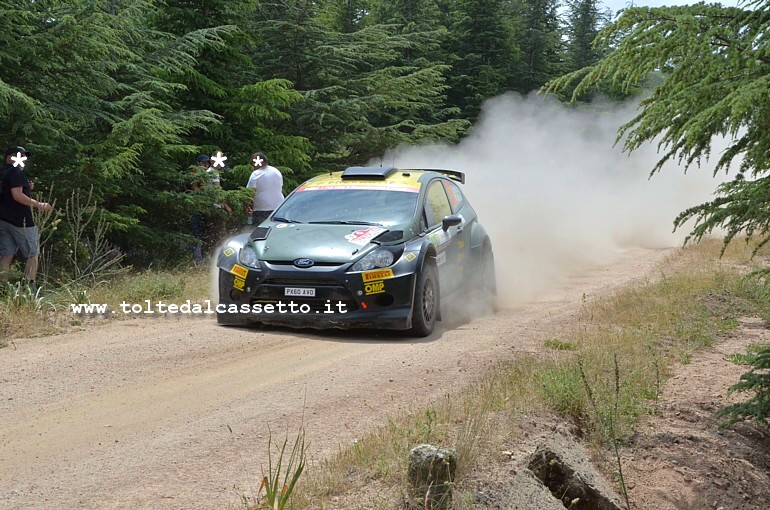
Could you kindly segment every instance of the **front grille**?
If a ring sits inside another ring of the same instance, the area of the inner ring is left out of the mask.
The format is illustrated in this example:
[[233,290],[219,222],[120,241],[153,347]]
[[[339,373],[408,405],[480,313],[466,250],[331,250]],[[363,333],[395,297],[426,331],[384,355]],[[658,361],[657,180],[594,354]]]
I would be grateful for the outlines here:
[[[268,278],[259,284],[254,291],[251,302],[258,303],[294,302],[298,305],[305,304],[309,305],[312,313],[324,313],[329,305],[334,313],[338,312],[337,303],[342,303],[347,311],[357,310],[357,303],[352,294],[347,288],[335,280],[316,278]],[[315,288],[315,297],[297,296],[285,296],[286,287]]]
[[334,280],[318,278],[269,278],[260,283],[263,285],[286,286],[325,287],[339,287],[343,288],[338,281]]
[[[322,262],[314,261],[314,267],[340,267],[345,264],[343,264],[336,262]],[[265,262],[271,265],[280,266],[289,266],[294,267],[293,261],[279,261],[265,260]]]

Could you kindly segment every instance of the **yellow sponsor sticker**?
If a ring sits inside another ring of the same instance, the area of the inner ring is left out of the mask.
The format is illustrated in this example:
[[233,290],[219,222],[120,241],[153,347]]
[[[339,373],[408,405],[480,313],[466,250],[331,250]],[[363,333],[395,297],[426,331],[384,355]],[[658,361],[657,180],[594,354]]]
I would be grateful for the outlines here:
[[230,272],[235,275],[239,277],[244,279],[246,278],[248,274],[248,270],[244,267],[238,264],[234,264]]
[[402,173],[389,176],[386,180],[343,180],[340,174],[324,175],[317,177],[297,188],[297,192],[309,191],[361,189],[399,191],[419,193],[421,185],[419,181],[420,174],[416,173],[405,176]]
[[410,262],[414,260],[416,257],[417,256],[413,253],[407,253],[405,256],[406,261]]
[[393,278],[394,276],[392,269],[388,268],[389,269],[383,269],[364,272],[363,271],[362,276],[363,282],[368,282],[390,278]]
[[385,292],[385,283],[382,281],[378,281],[365,284],[364,290],[366,295],[370,295],[377,294]]
[[245,279],[236,277],[234,280],[233,286],[236,290],[243,291],[245,286]]
[[233,249],[228,247],[223,252],[224,255],[228,257],[234,254],[236,252]]

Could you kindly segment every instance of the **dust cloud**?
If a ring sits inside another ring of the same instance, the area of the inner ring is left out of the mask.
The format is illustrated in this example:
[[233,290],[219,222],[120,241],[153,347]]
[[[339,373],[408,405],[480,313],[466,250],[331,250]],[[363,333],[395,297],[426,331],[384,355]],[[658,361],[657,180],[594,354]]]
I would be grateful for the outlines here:
[[653,143],[629,155],[614,144],[618,128],[638,112],[635,104],[607,104],[589,109],[571,108],[541,96],[523,97],[511,94],[489,100],[471,134],[460,143],[452,146],[401,147],[384,155],[383,162],[402,168],[417,167],[457,169],[466,172],[465,192],[491,237],[495,254],[500,301],[503,306],[535,298],[581,268],[606,262],[622,250],[637,247],[655,248],[681,245],[688,228],[673,233],[673,218],[686,208],[711,199],[719,180],[727,179],[723,174],[714,179],[712,166],[691,167],[687,174],[673,163],[648,179],[659,156]]

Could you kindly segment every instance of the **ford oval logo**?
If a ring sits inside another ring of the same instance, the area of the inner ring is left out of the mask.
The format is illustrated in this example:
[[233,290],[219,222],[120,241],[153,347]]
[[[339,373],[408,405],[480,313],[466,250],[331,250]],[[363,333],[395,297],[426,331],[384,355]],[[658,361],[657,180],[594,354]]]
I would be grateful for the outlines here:
[[299,258],[301,259],[296,259],[293,263],[295,267],[302,268],[308,268],[313,266],[314,265],[314,261],[309,259],[303,258]]

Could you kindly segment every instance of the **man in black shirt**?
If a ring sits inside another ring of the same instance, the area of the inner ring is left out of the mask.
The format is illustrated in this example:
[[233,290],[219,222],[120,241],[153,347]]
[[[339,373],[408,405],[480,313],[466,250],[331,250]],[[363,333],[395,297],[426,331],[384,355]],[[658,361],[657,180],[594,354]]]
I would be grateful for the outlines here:
[[6,149],[5,154],[5,164],[0,170],[0,270],[8,271],[13,258],[17,252],[26,259],[25,275],[28,282],[33,289],[38,266],[38,262],[40,238],[38,229],[35,225],[32,213],[32,207],[45,211],[50,211],[53,207],[48,203],[36,201],[30,197],[30,184],[24,172],[25,161],[32,154],[21,147],[16,146]]

